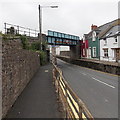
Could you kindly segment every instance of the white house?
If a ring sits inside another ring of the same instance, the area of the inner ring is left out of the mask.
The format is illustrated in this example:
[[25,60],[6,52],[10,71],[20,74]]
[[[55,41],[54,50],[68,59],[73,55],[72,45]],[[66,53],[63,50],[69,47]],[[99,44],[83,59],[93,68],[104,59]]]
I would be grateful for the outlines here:
[[100,60],[115,62],[120,62],[120,26],[118,21],[117,25],[115,24],[108,29],[107,28],[106,33],[105,31],[102,37],[101,35],[100,42]]

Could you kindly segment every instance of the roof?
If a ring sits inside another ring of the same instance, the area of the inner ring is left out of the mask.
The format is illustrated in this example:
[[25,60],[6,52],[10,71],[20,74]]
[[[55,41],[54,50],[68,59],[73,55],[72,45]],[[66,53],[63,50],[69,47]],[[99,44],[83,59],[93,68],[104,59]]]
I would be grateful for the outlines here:
[[96,31],[98,37],[101,38],[112,28],[115,26],[120,24],[120,19],[116,19],[116,20],[109,22],[100,26],[96,29],[91,31],[87,34],[87,38],[90,38],[92,36],[92,32],[95,31]]
[[[110,23],[109,26],[106,27],[106,29],[104,29],[99,33],[99,38],[102,38],[108,32],[112,29],[114,30],[114,26],[118,32],[119,29],[117,29],[117,26],[120,25],[120,19],[118,19]],[[105,27],[105,26],[104,27]],[[116,26],[116,27],[115,26]]]
[[114,26],[104,34],[101,38],[102,40],[102,38],[106,38],[120,35],[120,25],[115,25],[117,26]]

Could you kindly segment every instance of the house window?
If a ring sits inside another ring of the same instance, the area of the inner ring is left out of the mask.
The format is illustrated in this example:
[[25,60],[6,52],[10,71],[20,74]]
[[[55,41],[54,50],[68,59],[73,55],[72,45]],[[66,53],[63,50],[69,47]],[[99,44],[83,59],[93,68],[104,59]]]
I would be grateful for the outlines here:
[[93,47],[93,57],[96,57],[96,47]]
[[108,57],[108,49],[104,49],[104,57]]
[[97,32],[93,31],[92,36],[92,41],[95,41],[96,39],[96,33]]
[[107,45],[107,39],[104,39],[104,45]]
[[115,43],[119,41],[118,40],[116,36],[115,39]]

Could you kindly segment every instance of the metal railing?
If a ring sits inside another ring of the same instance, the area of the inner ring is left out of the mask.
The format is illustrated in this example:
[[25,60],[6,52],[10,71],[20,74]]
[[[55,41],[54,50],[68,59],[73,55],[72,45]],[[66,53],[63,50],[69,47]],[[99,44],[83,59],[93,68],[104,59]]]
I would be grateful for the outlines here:
[[[31,37],[37,37],[39,32],[40,31],[36,30],[24,27],[17,25],[10,24],[8,23],[4,23],[5,28],[4,26],[5,32],[5,34],[10,34],[8,33],[17,34],[25,35]],[[12,29],[11,30],[11,28],[12,28]]]
[[85,105],[78,97],[73,91],[68,84],[64,78],[62,74],[62,71],[53,63],[52,62],[53,66],[53,82],[56,89],[58,95],[58,99],[59,99],[63,106],[63,108],[65,115],[64,117],[67,119],[77,119],[84,120],[82,119],[89,120],[94,120],[93,116],[91,114],[88,109],[87,109]]

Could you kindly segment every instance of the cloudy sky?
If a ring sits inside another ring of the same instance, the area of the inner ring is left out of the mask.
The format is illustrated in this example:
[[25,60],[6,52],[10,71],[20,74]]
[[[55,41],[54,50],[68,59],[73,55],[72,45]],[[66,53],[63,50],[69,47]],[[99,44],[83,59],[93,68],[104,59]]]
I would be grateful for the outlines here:
[[60,7],[55,9],[49,8],[43,8],[42,11],[42,32],[47,34],[47,30],[52,30],[71,34],[76,35],[82,37],[84,33],[88,33],[90,30],[90,26],[93,24],[98,25],[98,26],[106,23],[116,19],[118,18],[118,1],[120,0],[0,0],[0,31],[3,31],[4,26],[4,22],[15,24],[26,27],[34,29],[38,29],[38,5],[46,6],[53,5],[57,5]]

